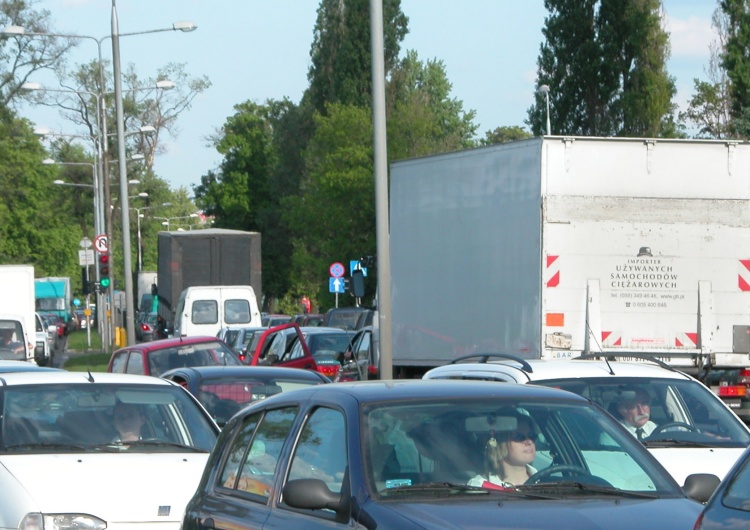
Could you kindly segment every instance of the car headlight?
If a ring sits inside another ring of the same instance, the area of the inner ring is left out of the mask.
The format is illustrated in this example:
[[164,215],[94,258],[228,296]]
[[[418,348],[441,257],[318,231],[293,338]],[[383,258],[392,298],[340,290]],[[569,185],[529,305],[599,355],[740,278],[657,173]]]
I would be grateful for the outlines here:
[[19,526],[19,530],[103,530],[107,528],[106,522],[98,518],[88,514],[50,514],[30,513],[25,516]]

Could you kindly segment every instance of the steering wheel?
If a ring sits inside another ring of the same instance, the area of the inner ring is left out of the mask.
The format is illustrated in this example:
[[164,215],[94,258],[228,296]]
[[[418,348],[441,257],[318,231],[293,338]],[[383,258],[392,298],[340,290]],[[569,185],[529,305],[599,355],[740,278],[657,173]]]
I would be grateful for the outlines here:
[[567,464],[563,465],[552,465],[533,474],[526,482],[526,484],[536,484],[540,483],[545,479],[556,473],[568,472],[589,477],[593,477],[588,470],[578,465]]
[[653,430],[649,437],[662,432],[668,429],[673,428],[680,428],[685,429],[691,432],[698,432],[695,426],[682,422],[670,422],[658,426]]

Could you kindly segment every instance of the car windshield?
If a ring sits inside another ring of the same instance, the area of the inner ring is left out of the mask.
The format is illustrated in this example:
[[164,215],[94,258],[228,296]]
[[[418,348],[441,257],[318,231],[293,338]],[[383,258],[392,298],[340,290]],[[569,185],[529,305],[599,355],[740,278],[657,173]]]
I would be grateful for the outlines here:
[[608,378],[563,379],[534,381],[535,384],[564,389],[578,394],[591,400],[607,410],[618,419],[630,412],[622,408],[629,405],[644,404],[650,408],[650,420],[654,425],[645,439],[646,446],[674,443],[690,443],[726,447],[747,447],[750,443],[750,435],[735,415],[711,394],[710,390],[697,381],[684,379],[648,378]]
[[[439,400],[365,405],[362,412],[365,436],[364,451],[369,482],[373,491],[384,497],[403,497],[425,495],[425,490],[440,484],[460,486],[470,491],[495,490],[559,493],[558,489],[568,489],[617,495],[654,496],[680,496],[679,490],[663,469],[653,462],[634,437],[614,427],[610,419],[588,403],[565,403],[541,401],[510,401],[462,399],[443,399]],[[505,458],[524,474],[521,480],[510,480],[511,468],[505,466]]]
[[185,344],[171,348],[151,351],[148,355],[150,371],[151,375],[159,376],[164,372],[171,369],[185,367],[211,366],[220,365],[239,366],[241,363],[234,352],[223,343],[218,341],[190,344]]
[[[169,386],[143,385],[88,384],[55,384],[10,386],[4,387],[0,393],[2,416],[0,420],[0,452],[4,454],[13,453],[109,452],[123,450],[139,452],[210,452],[216,440],[216,430],[204,413],[181,388]],[[135,415],[139,434],[127,443],[117,422],[118,411],[128,410]]]

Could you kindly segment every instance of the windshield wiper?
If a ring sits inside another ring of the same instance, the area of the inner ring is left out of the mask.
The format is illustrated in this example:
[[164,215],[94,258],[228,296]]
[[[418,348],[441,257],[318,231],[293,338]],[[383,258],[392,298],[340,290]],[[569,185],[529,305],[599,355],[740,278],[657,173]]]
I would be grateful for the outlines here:
[[719,444],[693,441],[688,440],[666,439],[662,438],[662,439],[642,441],[642,442],[645,447],[671,447],[675,446],[684,447],[697,447],[704,448],[723,447]]
[[59,443],[46,442],[44,443],[31,443],[17,444],[5,446],[6,451],[16,450],[37,449],[64,449],[80,451],[88,451],[93,447],[79,444]]
[[559,481],[561,482],[544,483],[529,485],[520,485],[516,487],[519,491],[524,492],[530,491],[537,492],[541,491],[551,493],[589,493],[639,498],[658,498],[658,494],[650,492],[641,492],[628,490],[624,490],[609,486],[591,484],[574,481]]
[[416,492],[421,493],[444,493],[447,491],[454,493],[485,494],[497,494],[519,498],[546,499],[553,499],[558,497],[541,494],[535,492],[531,493],[514,489],[501,489],[487,488],[447,482],[431,482],[412,485],[407,485],[384,489],[380,493],[385,496],[394,493],[412,493]]
[[135,441],[121,441],[113,443],[112,445],[122,445],[142,447],[173,447],[192,452],[201,453],[209,452],[200,448],[188,445],[172,442],[149,440],[139,440]]

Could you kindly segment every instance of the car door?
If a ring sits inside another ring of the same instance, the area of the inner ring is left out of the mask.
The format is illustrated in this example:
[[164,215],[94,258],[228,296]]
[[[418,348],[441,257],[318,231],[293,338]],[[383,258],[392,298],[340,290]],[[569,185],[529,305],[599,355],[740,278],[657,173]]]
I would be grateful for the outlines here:
[[213,461],[220,463],[209,478],[212,483],[194,499],[194,508],[188,507],[183,527],[189,530],[200,528],[213,528],[217,530],[262,530],[270,513],[269,499],[285,440],[289,438],[298,410],[296,405],[288,405],[279,408],[260,411],[246,417],[235,427],[231,442],[224,447],[222,458]]
[[[263,332],[254,351],[250,364],[254,366],[262,364],[268,364],[312,370],[316,370],[316,364],[311,355],[300,328],[296,323],[291,322],[270,328]],[[288,354],[295,339],[302,342],[303,355],[292,358]]]
[[[344,412],[334,407],[321,406],[314,409],[307,417],[299,435],[295,437],[295,445],[292,450],[288,473],[280,490],[289,482],[301,479],[318,479],[324,481],[331,492],[340,493],[344,490],[350,491],[350,486],[345,482],[349,480],[348,471],[349,463],[347,441],[347,427]],[[282,496],[270,513],[264,528],[303,528],[307,530],[324,529],[338,529],[351,528],[350,522],[343,523],[335,521],[335,512],[328,510],[317,510],[307,511],[293,509],[285,505]]]

